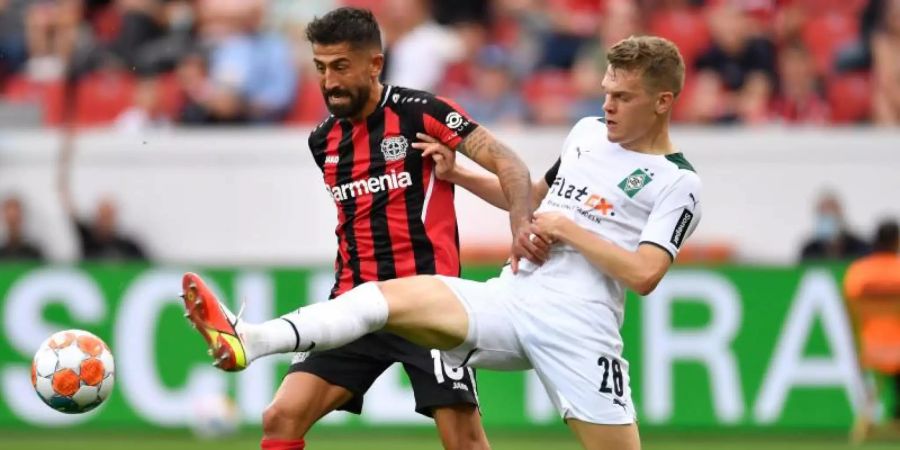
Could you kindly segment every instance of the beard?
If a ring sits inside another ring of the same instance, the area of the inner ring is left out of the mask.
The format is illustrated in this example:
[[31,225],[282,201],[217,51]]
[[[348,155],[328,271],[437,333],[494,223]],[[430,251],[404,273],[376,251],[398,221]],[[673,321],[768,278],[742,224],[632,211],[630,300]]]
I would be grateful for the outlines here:
[[[338,118],[344,118],[353,117],[359,114],[365,106],[370,94],[371,89],[369,85],[358,87],[355,92],[339,88],[335,88],[328,91],[323,91],[326,106],[330,113]],[[332,103],[332,96],[341,97],[343,103]]]

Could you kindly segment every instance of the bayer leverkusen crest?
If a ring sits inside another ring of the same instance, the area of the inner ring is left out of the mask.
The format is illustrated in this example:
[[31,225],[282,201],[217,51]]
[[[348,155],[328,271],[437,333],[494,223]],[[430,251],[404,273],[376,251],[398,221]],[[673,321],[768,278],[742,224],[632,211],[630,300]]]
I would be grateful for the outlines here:
[[381,142],[381,150],[387,162],[400,160],[405,158],[408,147],[408,141],[404,136],[400,135],[401,136],[394,136],[386,138]]

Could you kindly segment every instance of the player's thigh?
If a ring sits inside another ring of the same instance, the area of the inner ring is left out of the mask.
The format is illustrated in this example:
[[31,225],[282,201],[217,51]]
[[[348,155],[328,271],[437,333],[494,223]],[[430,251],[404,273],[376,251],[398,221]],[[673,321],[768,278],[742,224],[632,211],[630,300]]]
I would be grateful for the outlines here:
[[635,413],[631,393],[628,361],[621,354],[622,346],[617,323],[613,313],[608,308],[586,304],[581,308],[575,299],[569,299],[568,308],[554,304],[551,298],[548,302],[553,310],[543,310],[537,307],[528,309],[528,321],[522,325],[526,352],[551,400],[563,418],[604,425],[625,425],[635,423]]
[[331,383],[316,375],[305,372],[291,372],[284,378],[265,414],[264,421],[277,428],[280,424],[290,424],[291,431],[301,436],[305,434],[314,423],[326,414],[334,410],[351,399],[353,395],[348,389]]
[[571,419],[566,422],[576,436],[583,447],[587,450],[640,450],[641,447],[637,424],[615,425],[604,425],[585,422],[573,419]]
[[420,345],[428,348],[450,349],[458,346],[465,340],[468,330],[468,317],[465,309],[456,296],[444,282],[434,276],[417,276],[382,282],[378,284],[388,303],[389,315],[385,329]]
[[519,297],[506,279],[498,278],[482,282],[438,276],[454,293],[467,312],[469,329],[466,340],[457,347],[441,352],[441,357],[449,367],[458,368],[464,366],[497,370],[526,370],[533,367],[523,351],[517,330],[519,322]]

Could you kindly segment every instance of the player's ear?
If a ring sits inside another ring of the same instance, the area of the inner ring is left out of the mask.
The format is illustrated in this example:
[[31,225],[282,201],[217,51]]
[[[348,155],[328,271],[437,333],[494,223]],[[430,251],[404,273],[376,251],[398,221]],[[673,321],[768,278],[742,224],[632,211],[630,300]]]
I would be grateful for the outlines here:
[[673,92],[664,91],[657,94],[656,108],[656,113],[660,115],[666,114],[671,111],[673,106],[675,98]]
[[379,78],[383,70],[384,64],[384,54],[379,52],[373,54],[371,58],[370,65],[370,76],[375,78]]

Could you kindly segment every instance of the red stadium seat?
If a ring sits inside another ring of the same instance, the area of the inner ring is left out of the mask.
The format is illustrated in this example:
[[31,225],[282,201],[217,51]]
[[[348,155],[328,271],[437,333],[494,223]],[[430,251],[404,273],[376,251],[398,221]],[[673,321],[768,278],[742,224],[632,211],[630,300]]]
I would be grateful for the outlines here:
[[158,79],[158,94],[160,98],[161,109],[164,115],[173,119],[177,119],[182,106],[184,102],[184,94],[179,84],[177,77],[174,73],[162,74]]
[[660,11],[652,15],[649,26],[650,34],[666,38],[677,45],[684,59],[687,68],[691,68],[696,57],[709,46],[710,40],[709,33],[705,18],[699,10],[680,9]]
[[832,70],[834,55],[840,48],[853,42],[858,38],[858,26],[857,19],[851,15],[834,12],[827,12],[813,17],[804,25],[802,32],[802,38],[812,54],[818,71],[822,75],[828,75]]
[[130,73],[114,71],[101,71],[88,75],[79,82],[77,89],[77,102],[75,110],[75,118],[77,125],[96,126],[106,125],[114,121],[119,115],[133,104],[136,79]]
[[532,74],[524,83],[522,87],[523,93],[527,102],[531,103],[535,103],[547,97],[559,97],[569,99],[573,98],[575,94],[573,85],[570,73],[560,70],[546,70]]
[[305,80],[298,83],[294,106],[285,121],[290,124],[315,124],[323,120],[327,114],[327,110],[318,84],[309,80]]
[[42,102],[48,91],[52,85],[61,83],[59,81],[49,82],[41,82],[35,81],[23,75],[12,75],[3,86],[2,96],[5,100],[13,102]]
[[352,7],[369,9],[370,10],[377,14],[382,6],[382,0],[341,0],[341,6],[345,6]]
[[868,119],[870,114],[872,89],[869,73],[859,72],[834,77],[828,82],[827,95],[832,114],[831,121],[837,123],[853,123]]
[[23,75],[17,75],[11,77],[4,86],[3,97],[6,101],[25,103],[40,103],[43,114],[43,121],[47,124],[57,124],[61,122],[62,114],[63,84],[61,80],[42,82],[44,81],[35,81]]

